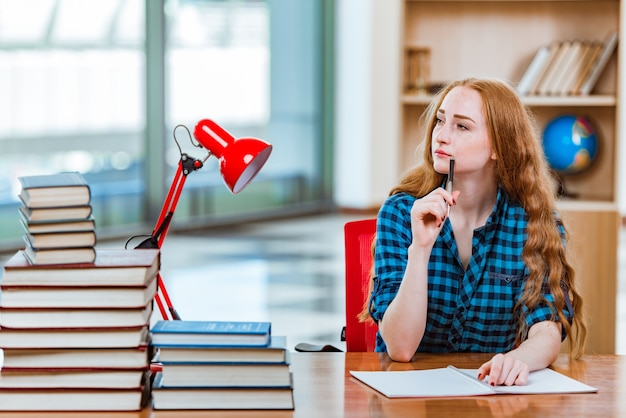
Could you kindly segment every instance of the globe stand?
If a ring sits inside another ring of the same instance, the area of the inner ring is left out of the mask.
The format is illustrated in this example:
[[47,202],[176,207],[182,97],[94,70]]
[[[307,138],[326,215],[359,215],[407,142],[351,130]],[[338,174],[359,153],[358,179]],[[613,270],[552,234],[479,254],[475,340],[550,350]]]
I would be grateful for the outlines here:
[[553,172],[553,176],[555,177],[557,184],[557,196],[560,198],[576,198],[578,197],[578,193],[570,192],[567,190],[563,176],[558,173],[554,171]]

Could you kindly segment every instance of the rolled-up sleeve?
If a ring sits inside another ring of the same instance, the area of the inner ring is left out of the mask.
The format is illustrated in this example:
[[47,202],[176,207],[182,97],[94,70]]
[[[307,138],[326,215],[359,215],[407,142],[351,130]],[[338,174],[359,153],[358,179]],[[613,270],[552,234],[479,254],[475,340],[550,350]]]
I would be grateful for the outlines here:
[[377,322],[381,320],[387,308],[397,293],[405,271],[407,262],[407,251],[412,239],[410,223],[410,210],[415,199],[407,194],[400,194],[389,197],[382,206],[378,215],[376,240],[375,244],[374,283],[369,309],[372,317]]

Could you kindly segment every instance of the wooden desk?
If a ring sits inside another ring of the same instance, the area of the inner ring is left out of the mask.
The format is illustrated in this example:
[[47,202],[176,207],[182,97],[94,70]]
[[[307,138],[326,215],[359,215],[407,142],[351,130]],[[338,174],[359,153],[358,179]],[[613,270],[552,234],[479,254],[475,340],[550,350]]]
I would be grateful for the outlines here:
[[480,354],[424,354],[416,356],[412,363],[396,363],[389,361],[388,356],[372,353],[292,353],[292,369],[294,376],[294,394],[296,409],[292,411],[154,411],[147,409],[140,412],[83,414],[73,413],[34,414],[26,413],[0,413],[0,418],[11,417],[57,417],[171,418],[221,417],[226,418],[325,418],[348,417],[360,418],[426,417],[442,417],[461,416],[465,418],[492,416],[497,417],[626,417],[626,356],[607,355],[587,356],[582,360],[569,365],[566,357],[562,355],[552,368],[599,389],[598,393],[569,395],[565,394],[549,395],[496,395],[460,398],[418,399],[389,399],[350,377],[349,370],[405,370],[444,367],[450,364],[463,368],[477,368],[491,356]]

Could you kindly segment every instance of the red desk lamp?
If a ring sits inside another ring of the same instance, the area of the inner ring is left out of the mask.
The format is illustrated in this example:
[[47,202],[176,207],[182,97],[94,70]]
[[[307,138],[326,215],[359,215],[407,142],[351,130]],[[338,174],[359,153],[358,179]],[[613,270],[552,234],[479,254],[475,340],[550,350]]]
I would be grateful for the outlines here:
[[[173,215],[188,174],[201,168],[206,160],[212,155],[219,159],[220,167],[220,172],[227,187],[234,194],[239,193],[252,181],[270,156],[272,149],[272,145],[262,140],[255,138],[242,138],[236,139],[229,133],[212,120],[205,119],[198,122],[194,131],[194,136],[200,144],[191,143],[195,146],[206,149],[209,153],[203,160],[195,159],[182,151],[174,134],[174,138],[179,149],[181,156],[177,170],[167,195],[154,229],[150,237],[141,242],[136,248],[160,248],[168,231]],[[158,290],[155,299],[163,319],[181,319],[170,299],[160,274],[158,274]]]

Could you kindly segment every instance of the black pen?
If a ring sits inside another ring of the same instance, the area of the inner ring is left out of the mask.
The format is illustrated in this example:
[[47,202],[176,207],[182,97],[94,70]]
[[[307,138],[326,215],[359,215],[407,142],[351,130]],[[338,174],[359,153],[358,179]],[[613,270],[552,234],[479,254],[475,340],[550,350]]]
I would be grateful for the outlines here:
[[[453,189],[453,183],[454,171],[455,159],[451,157],[449,163],[449,171],[446,186],[446,190],[450,193],[452,193]],[[447,216],[449,216],[450,212],[450,206],[448,203],[448,209]]]

